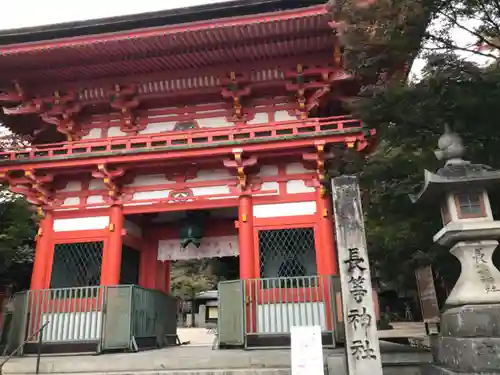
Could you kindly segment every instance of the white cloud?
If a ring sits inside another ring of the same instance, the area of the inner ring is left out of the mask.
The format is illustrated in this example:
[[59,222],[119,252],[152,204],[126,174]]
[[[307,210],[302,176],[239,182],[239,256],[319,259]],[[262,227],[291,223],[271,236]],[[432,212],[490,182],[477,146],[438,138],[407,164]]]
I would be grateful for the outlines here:
[[47,0],[43,1],[29,0],[30,1],[6,1],[2,6],[2,19],[0,22],[0,30],[60,23],[134,14],[209,4],[226,2],[231,0],[184,0],[180,1],[168,0],[113,1],[99,0],[72,1],[64,0]]

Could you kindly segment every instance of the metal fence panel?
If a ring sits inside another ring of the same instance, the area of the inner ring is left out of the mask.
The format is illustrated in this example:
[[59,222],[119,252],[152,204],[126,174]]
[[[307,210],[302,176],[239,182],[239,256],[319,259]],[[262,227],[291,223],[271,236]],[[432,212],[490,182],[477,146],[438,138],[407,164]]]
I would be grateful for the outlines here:
[[131,347],[131,334],[132,294],[133,286],[107,286],[105,289],[105,314],[103,328],[103,332],[101,344],[101,350],[126,349]]
[[44,343],[67,343],[98,342],[101,337],[101,333],[103,313],[103,292],[102,287],[83,287],[79,288],[69,288],[38,290],[29,290],[27,301],[27,322],[25,338],[32,336],[27,342],[34,343],[38,341],[38,336],[36,332],[43,324],[48,323],[44,330]]
[[[28,292],[24,291],[15,294],[14,300],[13,304],[14,310],[8,333],[6,346],[5,351],[7,353],[11,353],[19,347],[23,342],[25,338],[26,330],[26,319],[28,311],[27,310]],[[17,354],[22,356],[23,352],[23,348],[21,348]]]
[[244,318],[245,312],[243,306],[243,288],[242,283],[245,281],[237,280],[235,281],[228,281],[220,282],[219,285],[218,328],[218,339],[220,345],[235,346],[244,345]]
[[156,338],[158,346],[164,346],[169,337],[175,339],[177,328],[177,298],[159,291],[134,286],[133,291],[133,299],[132,303],[133,309],[132,314],[133,318],[132,325],[132,334],[136,339],[149,338]]
[[29,343],[37,343],[39,338],[38,330],[46,323],[43,334],[43,344],[94,344],[102,351],[117,349],[136,349],[133,338],[154,338],[160,346],[175,343],[177,330],[177,298],[155,290],[146,289],[131,285],[32,290],[16,294],[14,302],[14,314],[9,334],[7,350],[14,350],[25,340]]
[[320,326],[324,334],[331,334],[333,343],[343,335],[339,331],[340,326],[338,314],[337,286],[334,276],[308,276],[306,277],[268,278],[247,280],[243,281],[243,299],[246,303],[245,314],[245,335],[263,336],[267,335],[288,336],[292,326]]

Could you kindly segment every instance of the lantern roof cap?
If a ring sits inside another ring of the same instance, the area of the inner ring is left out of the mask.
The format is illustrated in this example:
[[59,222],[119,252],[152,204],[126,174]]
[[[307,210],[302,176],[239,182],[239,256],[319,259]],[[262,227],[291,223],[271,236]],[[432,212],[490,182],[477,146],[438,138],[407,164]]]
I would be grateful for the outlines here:
[[420,192],[414,195],[410,195],[410,198],[414,203],[420,200],[433,200],[437,199],[445,193],[454,190],[469,190],[485,189],[492,185],[500,182],[500,170],[496,170],[487,165],[481,164],[476,164],[466,160],[462,159],[465,153],[465,147],[461,138],[458,134],[452,131],[446,124],[444,134],[438,139],[438,149],[434,152],[437,159],[445,162],[444,166],[438,169],[435,173],[428,170],[424,170],[424,184]]

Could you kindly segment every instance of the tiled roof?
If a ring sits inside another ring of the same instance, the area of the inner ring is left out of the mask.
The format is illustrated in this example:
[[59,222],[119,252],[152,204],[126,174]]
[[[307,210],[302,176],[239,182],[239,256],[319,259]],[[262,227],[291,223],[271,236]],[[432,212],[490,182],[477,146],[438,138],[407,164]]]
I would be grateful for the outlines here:
[[235,18],[229,18],[178,25],[137,30],[125,33],[115,33],[6,46],[0,47],[0,80],[16,78],[26,80],[44,81],[52,79],[65,80],[100,78],[117,75],[146,73],[184,69],[196,69],[231,62],[249,62],[271,58],[285,57],[296,54],[307,54],[332,48],[334,40],[329,23],[329,16],[324,7],[316,6],[302,9]]

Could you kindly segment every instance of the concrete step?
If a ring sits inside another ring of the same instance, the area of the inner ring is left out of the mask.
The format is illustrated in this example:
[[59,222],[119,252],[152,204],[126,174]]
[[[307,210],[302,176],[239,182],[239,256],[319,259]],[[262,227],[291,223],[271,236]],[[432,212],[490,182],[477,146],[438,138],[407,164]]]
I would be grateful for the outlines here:
[[[177,347],[136,353],[125,353],[94,356],[61,356],[41,357],[40,374],[63,375],[98,375],[111,374],[115,375],[142,374],[147,375],[156,374],[175,375],[179,374],[216,375],[252,375],[256,374],[277,375],[289,375],[291,365],[290,350],[285,349],[277,350],[213,350],[209,347]],[[386,375],[417,375],[421,363],[429,363],[431,359],[430,353],[396,344],[384,343],[383,347],[382,358]],[[325,350],[325,362],[328,375],[346,375],[345,354],[344,348]],[[2,375],[34,374],[36,366],[36,358],[31,357],[13,359],[4,366]]]

